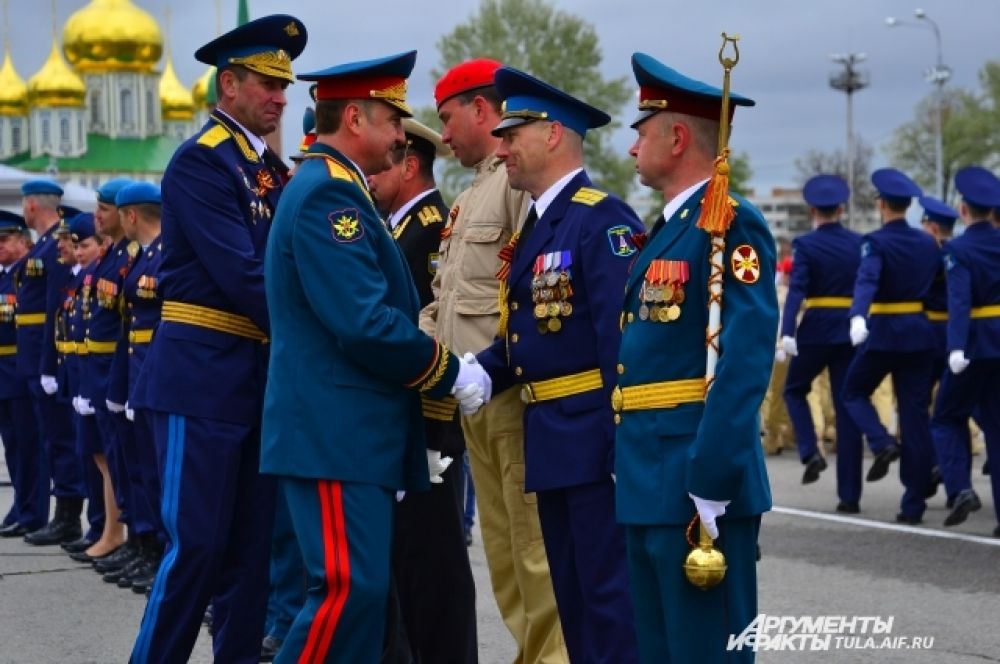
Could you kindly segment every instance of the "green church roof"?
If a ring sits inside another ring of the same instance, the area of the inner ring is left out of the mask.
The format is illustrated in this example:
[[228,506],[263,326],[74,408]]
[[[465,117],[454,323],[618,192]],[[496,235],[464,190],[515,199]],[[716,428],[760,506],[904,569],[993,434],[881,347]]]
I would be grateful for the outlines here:
[[[163,173],[171,157],[182,141],[176,138],[167,136],[155,136],[144,139],[124,138],[112,139],[104,135],[88,134],[87,141],[87,152],[79,157],[57,157],[55,161],[60,172],[116,172],[131,173],[136,172]],[[1,162],[9,166],[32,172],[43,172],[50,166],[50,157],[46,155],[32,158],[26,153]]]

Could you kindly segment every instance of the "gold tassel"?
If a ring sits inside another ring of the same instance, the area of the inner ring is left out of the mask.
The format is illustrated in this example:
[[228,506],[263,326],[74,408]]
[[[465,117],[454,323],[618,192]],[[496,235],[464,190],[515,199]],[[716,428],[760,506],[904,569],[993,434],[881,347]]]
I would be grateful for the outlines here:
[[729,196],[729,171],[728,158],[730,151],[727,146],[714,161],[714,173],[707,186],[705,193],[697,226],[711,234],[725,234],[729,229],[735,215]]

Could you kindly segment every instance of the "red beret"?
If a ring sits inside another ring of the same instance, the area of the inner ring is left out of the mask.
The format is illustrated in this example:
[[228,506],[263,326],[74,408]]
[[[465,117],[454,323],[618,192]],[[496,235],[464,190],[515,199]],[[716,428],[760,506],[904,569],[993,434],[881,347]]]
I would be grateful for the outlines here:
[[449,99],[464,92],[475,89],[494,85],[494,72],[503,65],[496,60],[482,58],[467,61],[455,66],[443,75],[436,85],[434,93],[436,104],[438,108]]

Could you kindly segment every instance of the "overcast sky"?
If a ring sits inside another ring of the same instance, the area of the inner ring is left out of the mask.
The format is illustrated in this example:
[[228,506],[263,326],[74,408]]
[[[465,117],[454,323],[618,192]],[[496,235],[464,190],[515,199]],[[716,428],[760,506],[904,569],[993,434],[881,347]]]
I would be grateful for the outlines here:
[[[914,8],[920,7],[940,25],[944,62],[954,71],[950,85],[969,89],[978,88],[977,72],[989,58],[1000,59],[1000,0],[840,0],[836,3],[805,0],[554,0],[555,5],[584,19],[596,27],[604,56],[603,73],[612,76],[631,75],[629,56],[636,50],[648,52],[685,74],[720,86],[722,73],[717,58],[722,31],[740,34],[741,59],[733,74],[733,89],[759,102],[754,109],[738,109],[731,147],[749,153],[757,190],[796,183],[794,160],[811,148],[833,150],[846,144],[846,97],[828,86],[828,77],[839,67],[829,60],[830,53],[861,52],[868,54],[862,68],[870,73],[871,86],[855,94],[855,129],[862,138],[880,149],[898,125],[911,119],[915,104],[931,91],[923,72],[935,62],[935,40],[928,24],[913,20]],[[303,20],[309,31],[309,45],[294,65],[297,72],[417,48],[417,64],[410,83],[411,105],[433,104],[431,70],[439,65],[438,38],[477,12],[478,0],[377,0],[368,2],[329,0],[248,0],[252,18],[271,13],[290,13]],[[172,13],[170,38],[176,72],[188,87],[206,70],[192,55],[196,48],[216,35],[216,2],[221,3],[223,30],[235,24],[237,0],[132,0],[155,17],[166,33],[164,16],[168,5]],[[10,47],[18,73],[26,80],[41,68],[50,48],[51,20],[48,0],[9,0]],[[287,154],[298,143],[301,114],[308,100],[307,86],[299,84],[290,87],[284,140]],[[89,0],[56,0],[59,31],[73,12],[89,4]],[[885,27],[887,15],[906,20],[915,26]],[[623,130],[616,143],[625,151],[632,139],[632,130]],[[627,122],[633,109],[607,109]],[[879,151],[874,166],[884,165],[885,157]]]

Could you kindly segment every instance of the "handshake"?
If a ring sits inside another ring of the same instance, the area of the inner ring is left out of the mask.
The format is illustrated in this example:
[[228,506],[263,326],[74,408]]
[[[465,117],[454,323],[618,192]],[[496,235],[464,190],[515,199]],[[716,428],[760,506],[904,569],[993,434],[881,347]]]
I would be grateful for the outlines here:
[[457,378],[452,389],[452,395],[458,400],[460,409],[463,415],[472,415],[485,403],[489,402],[492,392],[492,382],[489,376],[478,362],[474,354],[467,352],[460,360],[459,370]]

